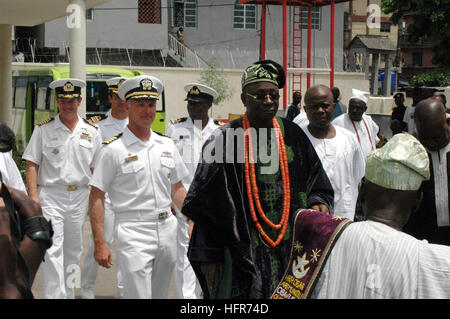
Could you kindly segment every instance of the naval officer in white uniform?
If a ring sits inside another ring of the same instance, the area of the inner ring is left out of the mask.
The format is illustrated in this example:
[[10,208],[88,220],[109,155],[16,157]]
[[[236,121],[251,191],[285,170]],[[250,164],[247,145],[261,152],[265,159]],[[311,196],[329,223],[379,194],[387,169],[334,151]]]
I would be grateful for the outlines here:
[[43,215],[47,220],[51,220],[54,232],[53,245],[46,252],[45,262],[42,264],[44,293],[46,298],[74,298],[74,289],[78,281],[80,274],[79,264],[82,253],[82,228],[87,214],[89,190],[88,186],[95,154],[101,145],[101,137],[97,126],[78,116],[77,111],[81,101],[81,88],[85,86],[85,81],[70,78],[53,81],[49,87],[55,89],[59,111],[57,116],[40,123],[36,126],[28,145],[23,155],[23,159],[27,161],[26,178],[29,196],[42,206]]
[[163,89],[161,81],[153,76],[138,76],[125,81],[119,88],[119,97],[127,101],[129,110],[129,123],[122,133],[106,141],[97,159],[93,177],[90,182],[91,188],[89,203],[89,210],[95,245],[94,257],[101,266],[108,268],[112,265],[111,252],[105,241],[103,220],[104,212],[104,195],[108,192],[115,214],[115,240],[117,248],[118,266],[123,281],[123,298],[167,298],[176,260],[176,242],[177,220],[170,210],[171,202],[180,209],[187,193],[181,181],[188,173],[176,147],[172,140],[153,131],[150,127],[155,118],[157,101]]
[[[120,77],[114,77],[106,81],[108,88],[108,99],[111,104],[111,110],[106,113],[105,117],[97,116],[90,119],[99,127],[103,142],[107,140],[123,131],[128,124],[128,108],[127,103],[118,96],[118,87],[128,78]],[[94,243],[92,242],[86,255],[84,261],[84,265],[81,278],[81,297],[84,299],[95,299],[94,287],[98,272],[98,265],[94,258]],[[111,247],[113,241],[114,219],[114,214],[111,203],[107,194],[105,196],[105,213],[104,217],[105,237],[108,247]],[[119,271],[117,275],[118,289],[118,295],[121,296],[121,277]]]
[[[171,137],[177,147],[184,162],[190,173],[182,180],[184,187],[188,190],[192,182],[200,157],[203,144],[209,137],[214,130],[220,126],[218,122],[209,117],[208,113],[212,105],[214,99],[218,98],[218,93],[213,89],[205,85],[196,83],[189,83],[184,88],[187,93],[187,111],[189,116],[170,121],[166,130],[166,134]],[[177,298],[182,299],[198,299],[201,294],[201,288],[193,270],[187,257],[187,253],[189,244],[189,223],[186,217],[177,211],[178,222],[177,251],[177,266],[175,272]]]

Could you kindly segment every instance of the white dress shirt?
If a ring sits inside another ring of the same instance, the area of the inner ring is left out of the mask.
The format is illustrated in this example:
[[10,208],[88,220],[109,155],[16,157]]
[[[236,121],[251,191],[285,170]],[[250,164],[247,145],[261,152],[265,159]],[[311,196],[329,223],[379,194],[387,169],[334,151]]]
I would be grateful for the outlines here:
[[89,123],[78,116],[78,122],[73,132],[61,122],[58,114],[53,120],[45,124],[36,126],[22,158],[39,165],[38,178],[38,185],[43,186],[66,186],[70,185],[83,186],[87,185],[91,176],[90,168],[93,168],[93,162],[95,153],[101,145],[101,136],[97,127]]
[[104,141],[112,137],[117,135],[122,132],[128,124],[129,121],[127,116],[127,118],[123,120],[119,120],[115,118],[110,114],[106,117],[106,118],[96,123],[96,124],[100,129],[103,141]]
[[98,156],[95,169],[90,184],[104,192],[108,192],[115,213],[128,212],[153,212],[168,209],[172,201],[171,196],[171,185],[180,181],[189,173],[182,161],[178,151],[171,139],[160,135],[152,131],[149,140],[144,142],[138,138],[126,126],[121,137],[103,147]]

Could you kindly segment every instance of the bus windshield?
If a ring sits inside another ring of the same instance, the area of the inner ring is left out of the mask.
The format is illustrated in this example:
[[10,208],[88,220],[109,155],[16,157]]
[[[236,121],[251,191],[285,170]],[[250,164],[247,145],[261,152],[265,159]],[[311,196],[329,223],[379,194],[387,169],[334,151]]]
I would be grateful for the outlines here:
[[[86,114],[91,115],[96,114],[105,113],[111,108],[111,104],[108,100],[108,87],[105,81],[91,81],[87,80],[86,87],[86,97],[87,95],[86,104]],[[164,112],[163,99],[161,96],[157,103],[156,112]]]
[[105,81],[87,81],[86,92],[87,99],[86,100],[86,113],[90,114],[91,113],[105,113],[112,107],[108,100],[108,87]]

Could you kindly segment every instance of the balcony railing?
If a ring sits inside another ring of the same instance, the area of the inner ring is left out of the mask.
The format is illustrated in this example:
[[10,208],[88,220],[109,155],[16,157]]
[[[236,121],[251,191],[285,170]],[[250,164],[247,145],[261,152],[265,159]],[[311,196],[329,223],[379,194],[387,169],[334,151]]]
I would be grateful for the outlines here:
[[190,48],[186,45],[180,42],[175,36],[168,32],[168,41],[169,51],[174,55],[175,55],[177,60],[183,65],[187,67],[198,68],[205,68],[209,65],[203,58],[198,55],[196,51]]

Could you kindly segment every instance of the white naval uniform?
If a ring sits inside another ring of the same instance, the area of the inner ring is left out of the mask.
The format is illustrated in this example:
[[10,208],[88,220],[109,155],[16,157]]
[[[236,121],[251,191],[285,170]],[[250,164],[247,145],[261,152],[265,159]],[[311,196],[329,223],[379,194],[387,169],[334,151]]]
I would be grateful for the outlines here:
[[109,195],[115,214],[115,239],[117,250],[118,266],[122,277],[123,287],[123,298],[137,298],[141,299],[158,298],[167,298],[176,260],[176,238],[177,220],[170,211],[171,197],[171,185],[178,182],[189,173],[182,161],[177,149],[171,139],[159,135],[152,131],[149,141],[143,141],[138,138],[126,126],[120,138],[104,146],[97,157],[95,170],[90,185],[96,187]]
[[101,144],[101,137],[97,127],[88,123],[80,117],[73,132],[63,124],[58,115],[54,119],[45,124],[36,126],[28,145],[23,155],[23,159],[39,165],[38,176],[38,193],[44,217],[52,222],[54,233],[52,246],[46,252],[45,261],[42,266],[45,298],[74,298],[74,289],[78,282],[80,274],[79,264],[82,253],[82,228],[87,214],[89,193],[88,184],[93,166],[94,156]]
[[334,192],[334,208],[333,215],[347,218],[353,220],[354,218],[358,194],[358,185],[365,174],[365,158],[362,152],[361,147],[353,134],[346,129],[338,126],[334,126],[336,131],[335,137],[328,139],[319,139],[312,136],[307,127],[309,125],[304,123],[301,127],[307,135],[318,155],[325,171],[331,182]]
[[380,140],[377,135],[379,131],[379,127],[372,119],[369,115],[363,114],[361,121],[357,122],[351,120],[348,113],[344,113],[332,121],[332,125],[339,126],[345,128],[354,134],[361,146],[364,156],[367,157],[367,155],[376,149],[376,145]]
[[[182,119],[177,123],[168,126],[166,130],[166,134],[171,137],[177,147],[184,162],[190,173],[182,180],[184,187],[188,190],[192,182],[200,158],[202,147],[204,143],[215,129],[219,127],[211,117],[202,131],[193,125],[195,124],[190,117]],[[177,212],[178,221],[177,250],[177,265],[175,274],[176,278],[176,286],[177,298],[182,299],[196,299],[200,298],[201,292],[201,287],[192,268],[188,259],[187,254],[189,243],[188,231],[189,225],[185,217],[179,212]]]
[[[94,258],[94,244],[93,240],[85,257],[81,279],[82,298],[94,298],[94,287],[98,272],[98,264]],[[99,127],[101,134],[103,142],[104,141],[123,132],[128,123],[128,118],[121,120],[115,119],[108,111],[107,117],[98,122],[94,123]],[[105,196],[105,203],[104,226],[105,238],[107,245],[111,248],[114,235],[114,212],[107,193]],[[117,273],[118,289],[118,295],[121,296],[121,287],[122,289],[120,272]]]

